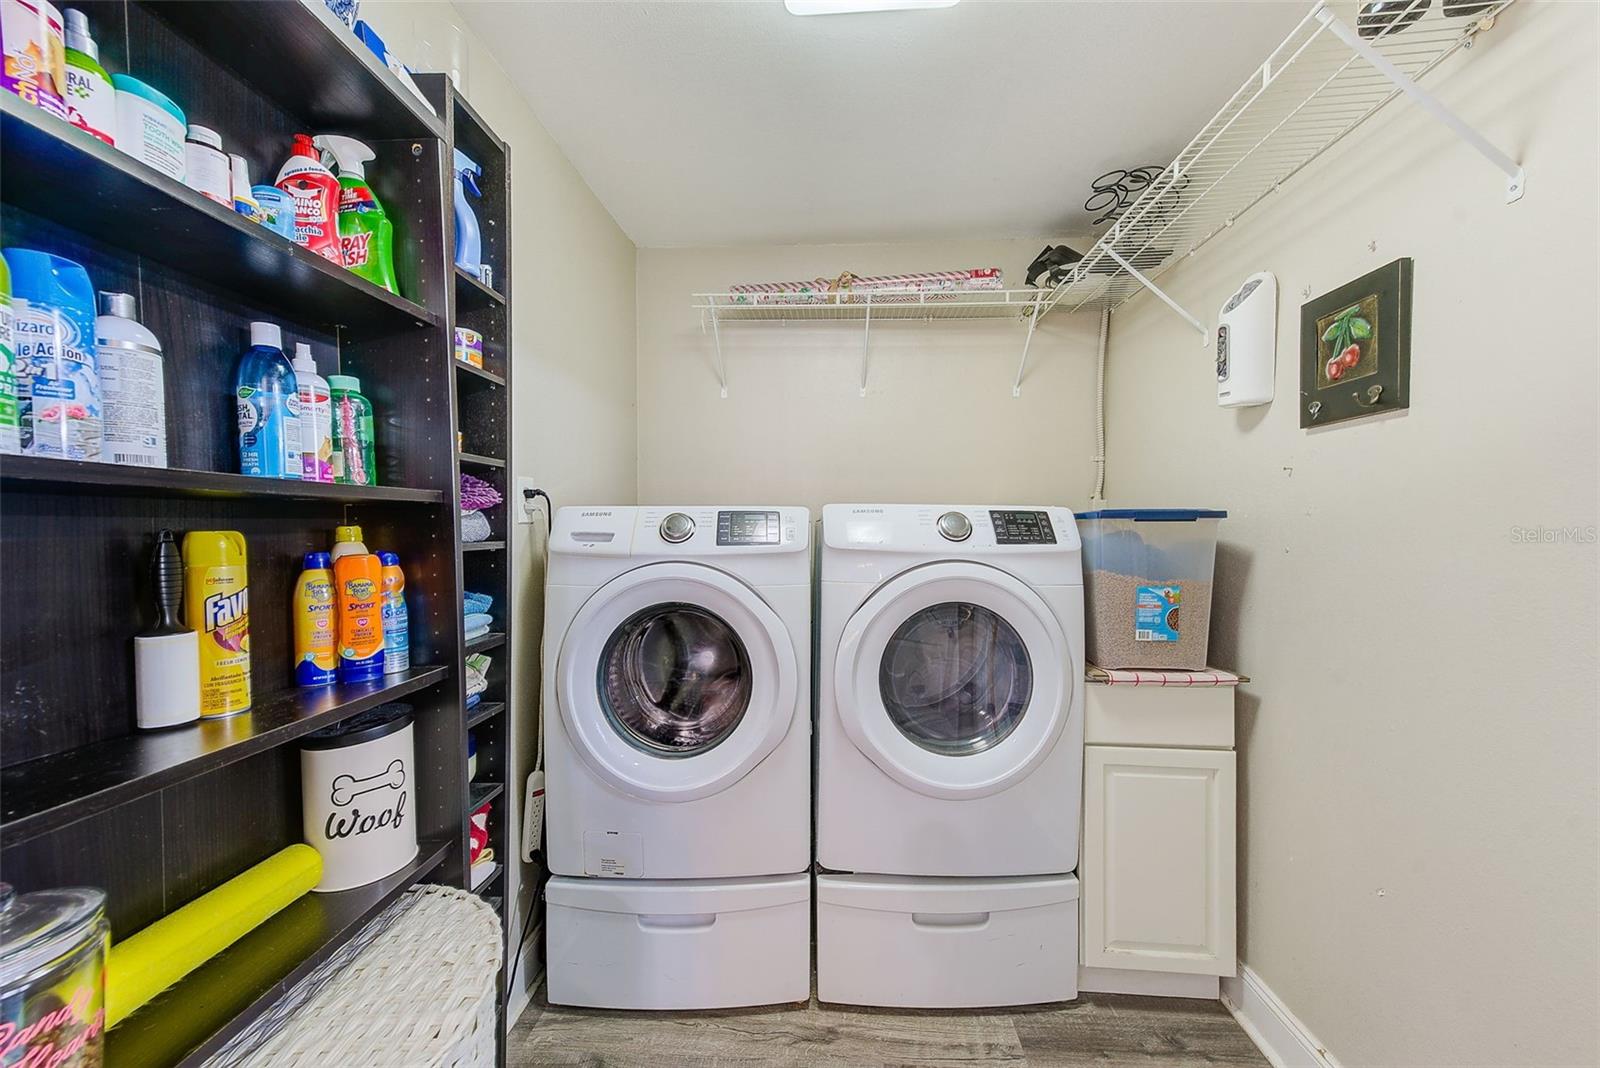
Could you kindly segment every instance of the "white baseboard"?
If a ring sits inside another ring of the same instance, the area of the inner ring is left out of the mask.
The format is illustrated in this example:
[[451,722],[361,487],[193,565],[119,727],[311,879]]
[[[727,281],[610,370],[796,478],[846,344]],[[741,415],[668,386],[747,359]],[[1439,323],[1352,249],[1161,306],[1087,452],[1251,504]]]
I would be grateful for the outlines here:
[[543,980],[543,971],[537,959],[543,938],[536,932],[524,948],[520,963],[517,967],[517,988],[507,992],[507,1009],[505,1017],[505,1027],[508,1034],[532,1002],[534,993]]
[[1154,996],[1195,998],[1217,1000],[1220,995],[1218,976],[1210,975],[1188,974],[1080,966],[1078,984],[1080,992],[1094,992]]
[[1275,1068],[1341,1068],[1339,1063],[1252,969],[1241,963],[1238,976],[1222,979],[1221,999],[1246,1033]]

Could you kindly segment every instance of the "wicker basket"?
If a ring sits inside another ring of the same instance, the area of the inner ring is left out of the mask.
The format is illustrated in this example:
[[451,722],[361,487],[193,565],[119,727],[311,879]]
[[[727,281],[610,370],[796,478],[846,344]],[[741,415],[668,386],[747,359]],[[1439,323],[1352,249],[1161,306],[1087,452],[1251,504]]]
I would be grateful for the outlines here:
[[380,1068],[489,1068],[495,1064],[498,974],[501,966],[499,919],[491,907],[478,896],[448,887],[427,884],[406,893],[260,1019],[205,1063],[208,1068],[313,1068],[340,1065]]

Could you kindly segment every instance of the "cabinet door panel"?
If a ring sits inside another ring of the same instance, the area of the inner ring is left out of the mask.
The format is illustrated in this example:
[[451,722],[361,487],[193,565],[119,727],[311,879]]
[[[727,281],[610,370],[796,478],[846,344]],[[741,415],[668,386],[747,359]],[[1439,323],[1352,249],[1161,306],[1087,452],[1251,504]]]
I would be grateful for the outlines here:
[[1235,755],[1232,751],[1088,746],[1085,751],[1084,855],[1082,868],[1083,962],[1086,966],[1224,975],[1235,973],[1235,858],[1236,854]]

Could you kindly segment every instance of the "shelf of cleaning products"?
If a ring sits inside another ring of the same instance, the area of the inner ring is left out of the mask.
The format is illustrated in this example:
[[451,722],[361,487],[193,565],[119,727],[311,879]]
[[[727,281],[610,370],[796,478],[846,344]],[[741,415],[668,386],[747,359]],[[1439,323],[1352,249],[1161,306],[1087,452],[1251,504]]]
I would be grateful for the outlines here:
[[382,683],[289,690],[257,699],[249,713],[161,731],[133,733],[0,769],[0,847],[7,847],[115,806],[244,759],[386,702],[397,700],[446,679],[451,671],[445,667],[417,667],[405,673],[385,676]]
[[161,469],[51,458],[50,457],[0,456],[0,485],[9,490],[77,494],[88,492],[126,496],[235,499],[269,498],[325,501],[352,504],[383,503],[439,504],[445,500],[444,491],[380,486],[361,486],[263,478],[236,474],[178,469]]
[[[175,181],[9,93],[0,94],[0,200],[72,230],[92,234],[117,247],[203,277],[209,283],[246,296],[254,304],[296,319],[345,327],[352,341],[418,326],[441,326],[442,316],[383,289]],[[241,5],[274,9],[277,5]]]
[[470,379],[474,379],[501,387],[506,385],[505,379],[499,375],[458,359],[455,363],[457,370],[467,375]]
[[500,469],[506,466],[506,460],[484,455],[465,452],[459,452],[457,459],[461,464]]
[[335,131],[362,139],[409,138],[442,139],[443,122],[329,10],[324,0],[294,0],[288,3],[229,3],[226,18],[194,0],[144,0],[144,4],[207,54],[225,63],[256,89],[317,130]]
[[105,1062],[108,1068],[152,1068],[199,1065],[266,1012],[409,888],[426,879],[442,862],[454,843],[451,838],[421,838],[416,858],[398,872],[369,885],[334,893],[308,893],[269,919],[108,1032]]
[[466,643],[465,650],[467,654],[483,652],[497,648],[506,643],[506,634],[498,632],[491,632]]
[[501,783],[470,783],[468,812],[474,812],[486,803],[492,801],[503,793],[505,786]]
[[507,705],[503,702],[481,702],[477,707],[469,710],[466,721],[466,727],[470,729],[494,717],[504,710]]
[[502,540],[488,540],[483,542],[464,543],[462,547],[463,552],[488,552],[506,549],[506,542]]
[[[1443,109],[1413,83],[1486,29],[1512,0],[1416,0],[1361,6],[1354,0],[1317,4],[1237,92],[1091,248],[1071,276],[1049,294],[1044,311],[1118,306],[1230,226],[1244,213],[1395,98],[1410,94],[1505,172],[1507,200],[1521,197],[1522,169]],[[1206,325],[1157,291],[1158,295],[1207,337]]]
[[484,285],[476,276],[458,266],[454,270],[458,307],[468,309],[492,305],[502,305],[505,301],[504,296],[493,288]]

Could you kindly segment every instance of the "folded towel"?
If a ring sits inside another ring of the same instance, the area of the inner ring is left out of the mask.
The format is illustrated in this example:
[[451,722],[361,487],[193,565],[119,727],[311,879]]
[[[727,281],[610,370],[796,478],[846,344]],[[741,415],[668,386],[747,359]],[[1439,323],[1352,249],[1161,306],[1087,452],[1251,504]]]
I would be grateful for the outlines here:
[[461,534],[463,542],[470,543],[486,541],[490,539],[492,531],[489,521],[480,511],[464,511],[461,516]]
[[504,500],[500,492],[494,485],[472,475],[464,473],[460,475],[460,493],[463,510],[478,510],[499,505]]
[[488,613],[472,613],[464,615],[464,624],[466,629],[470,631],[481,626],[486,629],[493,625],[493,619]]
[[494,598],[490,595],[468,591],[464,594],[463,605],[465,614],[482,613],[488,613],[494,602]]
[[476,693],[468,693],[466,700],[466,708],[470,710],[478,705],[482,699],[482,692]]
[[483,626],[466,630],[464,637],[465,641],[470,642],[482,637],[490,633],[490,627],[484,624]]

